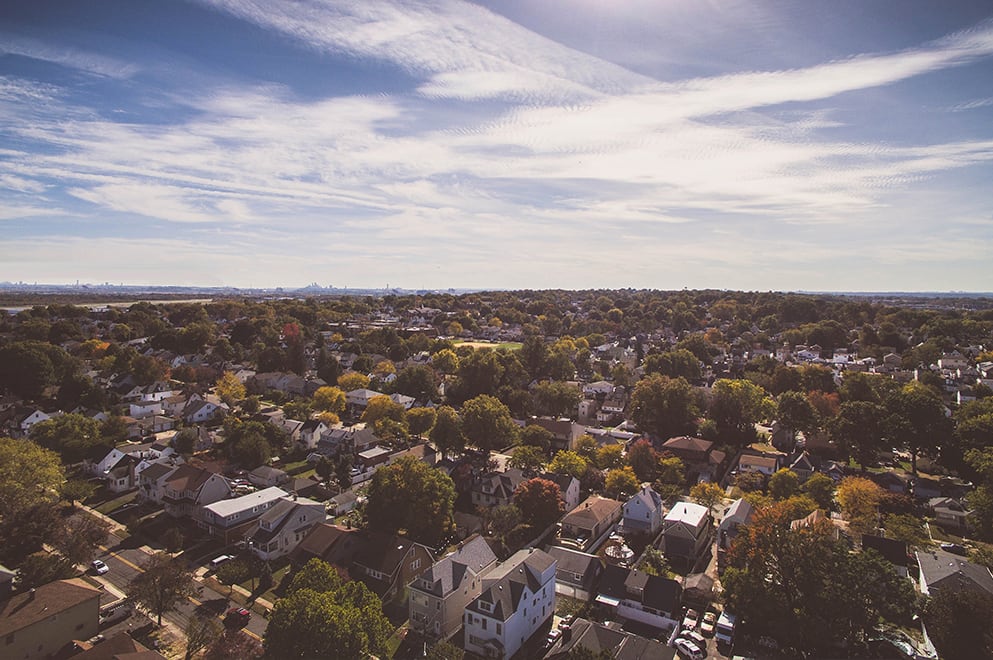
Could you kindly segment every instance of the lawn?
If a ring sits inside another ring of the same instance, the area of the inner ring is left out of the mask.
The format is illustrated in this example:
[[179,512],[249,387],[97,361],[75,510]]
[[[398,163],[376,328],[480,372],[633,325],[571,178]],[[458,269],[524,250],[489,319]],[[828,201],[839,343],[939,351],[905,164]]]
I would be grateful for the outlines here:
[[106,515],[109,515],[121,507],[134,501],[138,494],[137,490],[132,490],[111,499],[105,501],[94,507],[96,511]]
[[457,340],[453,340],[453,344],[460,345],[470,346],[474,348],[491,348],[496,350],[503,349],[511,351],[521,350],[523,344],[520,342],[504,342],[498,343],[475,341]]

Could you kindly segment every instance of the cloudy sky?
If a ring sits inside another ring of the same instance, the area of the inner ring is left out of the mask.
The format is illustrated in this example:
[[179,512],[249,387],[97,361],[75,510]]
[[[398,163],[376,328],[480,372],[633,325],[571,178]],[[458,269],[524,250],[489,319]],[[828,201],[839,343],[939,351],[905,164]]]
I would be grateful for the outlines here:
[[768,290],[993,290],[993,6],[986,0],[539,0],[464,1],[455,0],[37,0],[0,3],[0,281],[267,286],[546,288],[639,287]]

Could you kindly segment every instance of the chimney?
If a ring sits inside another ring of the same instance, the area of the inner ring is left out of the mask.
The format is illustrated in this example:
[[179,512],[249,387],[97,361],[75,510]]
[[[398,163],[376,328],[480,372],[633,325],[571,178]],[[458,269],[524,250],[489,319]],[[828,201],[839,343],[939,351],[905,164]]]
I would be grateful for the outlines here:
[[29,599],[28,597],[29,602],[34,600],[36,595],[36,588],[31,588],[29,591]]

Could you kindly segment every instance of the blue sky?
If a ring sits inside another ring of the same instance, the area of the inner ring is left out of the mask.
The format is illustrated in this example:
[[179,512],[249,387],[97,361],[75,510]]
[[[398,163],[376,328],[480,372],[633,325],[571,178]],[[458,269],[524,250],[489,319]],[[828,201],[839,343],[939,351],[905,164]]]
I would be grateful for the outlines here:
[[769,290],[993,290],[993,7],[987,1],[795,0],[572,0],[440,1],[39,0],[0,6],[0,281],[268,286],[548,288],[628,287]]

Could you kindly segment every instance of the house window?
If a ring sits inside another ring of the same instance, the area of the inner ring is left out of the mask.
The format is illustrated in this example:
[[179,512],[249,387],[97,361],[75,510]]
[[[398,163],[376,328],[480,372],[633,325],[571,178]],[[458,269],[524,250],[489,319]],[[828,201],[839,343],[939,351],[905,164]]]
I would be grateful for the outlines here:
[[496,623],[496,633],[499,635],[503,634],[502,633],[502,626],[500,622]]
[[421,564],[421,560],[422,559],[418,558],[411,562],[410,567],[411,570],[417,570]]
[[482,620],[482,628],[484,631],[488,629],[487,628],[488,620],[484,618]]

